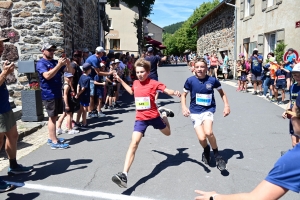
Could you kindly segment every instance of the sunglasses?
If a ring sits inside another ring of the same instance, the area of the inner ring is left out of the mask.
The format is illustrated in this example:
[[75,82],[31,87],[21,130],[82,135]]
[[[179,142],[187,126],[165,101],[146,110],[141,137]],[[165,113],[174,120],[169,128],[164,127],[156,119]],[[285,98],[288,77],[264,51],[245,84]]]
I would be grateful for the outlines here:
[[55,52],[55,49],[49,49],[46,51],[51,52]]

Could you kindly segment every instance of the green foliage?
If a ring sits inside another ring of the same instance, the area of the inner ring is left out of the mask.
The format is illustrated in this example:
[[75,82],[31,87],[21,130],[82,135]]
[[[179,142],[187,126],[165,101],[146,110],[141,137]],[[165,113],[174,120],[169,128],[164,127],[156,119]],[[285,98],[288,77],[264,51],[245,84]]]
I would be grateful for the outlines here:
[[192,28],[192,24],[193,25],[219,4],[219,0],[211,0],[213,1],[203,3],[198,7],[195,9],[193,13],[182,25],[174,34],[165,33],[163,37],[163,41],[165,46],[167,46],[167,51],[166,49],[167,54],[181,54],[187,49],[194,51],[197,49],[197,41],[198,37],[197,28]]
[[288,44],[286,44],[282,41],[280,41],[276,46],[275,51],[274,49],[274,53],[276,58],[277,63],[281,63],[279,62],[283,61],[283,57],[285,53],[285,49],[287,45]]
[[163,27],[163,28],[166,34],[167,33],[174,34],[182,25],[184,22],[177,22],[179,23],[172,24],[168,26]]

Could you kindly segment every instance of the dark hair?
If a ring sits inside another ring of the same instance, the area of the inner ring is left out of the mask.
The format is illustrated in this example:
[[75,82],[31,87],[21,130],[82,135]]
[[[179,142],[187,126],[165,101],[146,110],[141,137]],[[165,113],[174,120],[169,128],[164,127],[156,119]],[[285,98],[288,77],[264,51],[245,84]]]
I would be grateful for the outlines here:
[[288,51],[290,51],[294,52],[294,49],[293,48],[289,48]]
[[273,52],[269,52],[268,55],[271,55],[273,58],[275,56]]

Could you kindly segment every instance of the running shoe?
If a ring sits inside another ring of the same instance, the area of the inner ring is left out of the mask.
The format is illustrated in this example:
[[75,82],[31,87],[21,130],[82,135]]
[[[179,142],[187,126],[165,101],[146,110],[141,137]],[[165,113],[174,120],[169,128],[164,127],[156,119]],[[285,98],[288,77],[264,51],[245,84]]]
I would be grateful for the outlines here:
[[[50,139],[47,140],[47,145],[51,145],[52,144],[52,140]],[[59,142],[60,141],[62,144],[64,142],[64,138],[57,138]]]
[[217,168],[221,171],[226,170],[226,163],[222,157],[222,156],[219,155],[215,157],[216,163]]
[[4,181],[0,179],[0,192],[5,192],[10,190],[14,188],[15,186]]
[[109,109],[112,110],[115,108],[113,106],[109,106]]
[[173,111],[164,107],[159,107],[158,109],[161,114],[164,112],[167,114],[167,117],[174,117],[174,115]]
[[263,94],[264,93],[260,91],[259,94],[259,96],[262,96]]
[[209,165],[211,159],[210,156],[210,150],[209,152],[205,153],[207,152],[203,152],[202,155],[202,161],[207,165]]
[[108,105],[106,103],[104,106],[105,109],[108,109]]
[[20,164],[19,163],[17,168],[13,168],[13,169],[9,167],[8,170],[8,175],[12,175],[21,174],[29,173],[29,172],[33,171],[33,167],[32,166],[28,167],[23,166]]
[[56,133],[59,135],[66,133],[65,131],[60,128],[58,128],[57,130],[56,128]]
[[114,108],[120,108],[120,106],[117,102],[114,104]]
[[112,181],[118,185],[119,187],[123,188],[127,188],[127,178],[125,174],[121,172],[118,173],[112,177]]
[[98,115],[98,117],[106,117],[106,116],[103,112],[99,112]]
[[52,143],[51,145],[51,149],[65,149],[69,148],[69,144],[65,144],[59,141],[55,144],[56,143]]
[[89,130],[88,124],[85,125],[81,124],[81,129],[87,130],[88,128]]
[[254,90],[253,95],[257,95],[258,94],[256,90],[255,92]]
[[79,133],[79,130],[75,130],[73,129],[69,131],[68,130],[68,134],[71,135]]
[[89,112],[88,114],[88,118],[93,118],[94,116],[92,112]]
[[284,103],[282,101],[277,101],[279,102],[276,104],[280,105]]

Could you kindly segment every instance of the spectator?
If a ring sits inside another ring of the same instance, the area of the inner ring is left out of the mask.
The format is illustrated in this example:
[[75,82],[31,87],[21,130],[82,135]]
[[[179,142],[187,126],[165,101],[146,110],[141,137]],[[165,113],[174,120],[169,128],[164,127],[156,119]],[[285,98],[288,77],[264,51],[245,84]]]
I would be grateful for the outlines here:
[[241,62],[241,60],[238,60],[237,63],[237,70],[236,68],[237,73],[238,85],[238,87],[236,91],[242,91],[243,89],[242,84],[241,75],[243,68]]
[[279,69],[277,69],[276,74],[275,81],[274,86],[275,84],[275,100],[277,100],[278,96],[278,91],[280,90],[282,91],[281,95],[282,99],[281,102],[279,99],[278,104],[283,104],[283,103],[285,100],[285,89],[287,85],[286,78],[287,74],[291,72],[290,71],[284,68],[284,64],[283,62],[279,64]]
[[224,58],[223,62],[223,66],[222,70],[223,76],[224,77],[223,81],[227,81],[226,80],[228,77],[228,68],[229,66],[228,65],[229,59],[226,52],[223,52]]
[[[5,83],[6,77],[10,74],[14,72],[15,67],[14,63],[10,63],[6,60],[3,65],[3,72],[0,68],[0,97],[1,95],[0,102],[0,151],[2,147],[4,142],[4,135],[6,136],[5,149],[9,160],[9,164],[8,173],[12,175],[17,174],[29,173],[29,172],[33,171],[33,167],[26,167],[18,164],[16,159],[17,149],[18,133],[16,123],[12,109],[9,102],[9,94]],[[15,186],[0,179],[0,192],[10,191]],[[0,57],[3,52],[3,42],[8,40],[8,39],[0,37]]]
[[[82,60],[82,52],[80,51],[75,51],[73,54],[72,63],[71,61],[71,66],[74,70],[73,80],[71,84],[72,87],[72,91],[73,89],[76,95],[78,82],[80,78],[80,77],[82,74],[82,69],[80,67]],[[80,106],[79,102],[76,102],[74,109],[74,111],[75,113],[78,109],[79,111]]]
[[253,53],[251,57],[251,69],[252,75],[251,73],[252,82],[254,90],[254,91],[253,95],[257,95],[258,93],[261,97],[262,93],[262,83],[261,79],[262,73],[262,66],[263,56],[258,54],[258,50],[259,49],[255,48],[253,49]]
[[[294,50],[293,48],[289,48],[288,50],[288,54],[287,59],[285,62],[284,60],[285,64],[284,68],[291,72],[293,68],[293,66],[296,61],[296,55],[294,54]],[[291,82],[291,73],[288,73],[286,77],[287,87],[287,92],[289,92],[292,80]]]
[[[94,79],[94,82],[96,90],[96,94],[98,98],[98,104],[97,108],[98,112],[98,117],[105,117],[106,115],[102,112],[101,107],[102,109],[102,102],[105,98],[104,97],[104,88],[105,84],[104,77],[102,76],[96,75]],[[100,63],[101,68],[100,69],[101,71],[105,71],[105,65],[102,63]]]
[[36,65],[36,69],[38,73],[41,84],[42,96],[43,104],[47,111],[49,119],[48,123],[49,137],[48,144],[51,144],[51,149],[65,149],[69,147],[69,144],[64,144],[62,139],[58,139],[56,136],[56,122],[59,114],[61,114],[63,110],[62,94],[61,90],[62,86],[62,80],[61,82],[63,72],[69,72],[74,74],[74,70],[70,64],[70,60],[66,58],[60,58],[58,61],[53,59],[54,55],[54,51],[56,50],[56,46],[52,45],[48,43],[46,43],[42,46],[41,50],[43,53],[43,57],[38,61]]
[[211,76],[215,76],[216,79],[218,79],[217,71],[218,69],[219,64],[217,56],[214,52],[210,60],[210,72]]
[[[267,94],[268,90],[270,87],[271,78],[270,75],[270,69],[269,69],[271,65],[270,66],[270,62],[269,62],[263,67],[264,71],[264,75],[263,88],[263,94],[265,98],[267,98]],[[267,56],[268,62],[271,57],[274,57],[274,53],[270,52],[270,54],[269,52]],[[272,96],[273,94],[271,88],[270,91],[269,96]]]
[[[279,66],[276,61],[274,57],[270,57],[269,59],[270,65],[269,69],[270,73],[270,89],[272,93],[272,95],[275,95],[275,85],[276,71],[278,70]],[[277,101],[277,100],[274,96],[270,96],[270,100],[273,102]]]
[[83,65],[85,63],[89,56],[93,55],[92,54],[89,50],[88,48],[84,48],[82,51],[83,53],[82,62],[79,64]]

